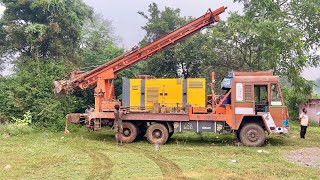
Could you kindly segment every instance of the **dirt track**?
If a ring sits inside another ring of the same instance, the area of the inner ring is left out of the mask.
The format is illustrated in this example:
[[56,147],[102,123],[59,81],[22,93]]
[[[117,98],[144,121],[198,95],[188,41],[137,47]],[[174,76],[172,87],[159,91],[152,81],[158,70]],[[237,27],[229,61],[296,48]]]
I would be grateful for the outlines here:
[[146,157],[156,163],[159,167],[160,168],[164,179],[186,179],[186,178],[183,174],[181,169],[174,163],[168,159],[158,154],[157,152],[145,150],[133,147],[130,147],[130,149],[137,151],[141,153]]
[[315,167],[320,168],[320,148],[316,147],[310,147],[312,148],[307,148],[296,150],[290,151],[287,156],[288,160],[295,163],[305,166],[310,167]]

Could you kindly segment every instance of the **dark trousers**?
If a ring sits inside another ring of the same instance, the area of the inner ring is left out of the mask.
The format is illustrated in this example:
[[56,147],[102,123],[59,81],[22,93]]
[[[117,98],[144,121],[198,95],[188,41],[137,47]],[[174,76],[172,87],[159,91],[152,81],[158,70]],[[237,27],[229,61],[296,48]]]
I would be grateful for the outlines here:
[[305,137],[305,135],[307,130],[307,126],[303,126],[301,125],[300,137],[304,139]]

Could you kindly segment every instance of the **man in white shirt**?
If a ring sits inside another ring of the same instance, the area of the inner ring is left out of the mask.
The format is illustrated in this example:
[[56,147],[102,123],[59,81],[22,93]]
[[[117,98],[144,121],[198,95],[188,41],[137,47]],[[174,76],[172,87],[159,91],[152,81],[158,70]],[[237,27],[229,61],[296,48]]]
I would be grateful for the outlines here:
[[303,108],[303,112],[301,113],[299,117],[300,121],[301,130],[300,133],[300,138],[305,139],[305,135],[307,130],[308,124],[309,126],[309,121],[306,108]]

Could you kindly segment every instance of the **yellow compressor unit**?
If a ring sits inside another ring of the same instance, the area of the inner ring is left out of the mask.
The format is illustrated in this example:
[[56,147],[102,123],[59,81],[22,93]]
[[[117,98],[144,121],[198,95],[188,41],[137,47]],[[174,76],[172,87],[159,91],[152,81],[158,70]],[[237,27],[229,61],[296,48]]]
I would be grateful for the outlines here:
[[206,95],[206,87],[205,78],[173,79],[131,79],[123,78],[122,97],[122,105],[127,108],[133,109],[144,110],[151,110],[155,105],[159,105],[161,107],[165,106],[168,111],[173,110],[178,111],[183,109],[188,104],[194,107],[205,107]]

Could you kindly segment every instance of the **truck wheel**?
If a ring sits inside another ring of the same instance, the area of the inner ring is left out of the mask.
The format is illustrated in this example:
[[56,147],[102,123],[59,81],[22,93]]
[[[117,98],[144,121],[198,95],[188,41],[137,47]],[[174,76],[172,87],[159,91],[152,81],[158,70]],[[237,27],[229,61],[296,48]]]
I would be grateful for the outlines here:
[[240,131],[240,139],[243,145],[247,146],[251,146],[254,147],[263,145],[265,141],[266,137],[265,138],[265,133],[262,127],[257,124],[253,123],[248,123],[250,124],[246,124]]
[[148,128],[146,133],[147,139],[151,144],[165,144],[168,139],[169,135],[168,130],[165,125],[158,123],[154,123],[156,124],[153,124]]
[[[137,126],[133,123],[129,122],[124,122],[122,123],[123,129],[123,133],[121,134],[122,142],[125,143],[130,143],[132,142],[137,138],[138,130]],[[116,139],[117,138],[117,134],[115,134]]]

